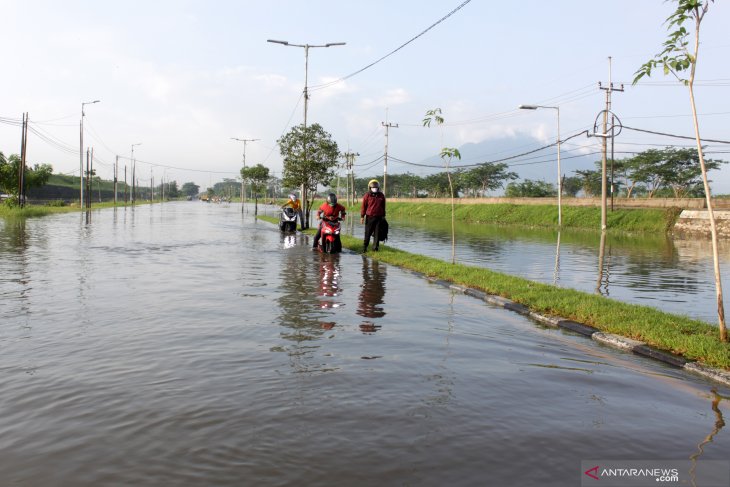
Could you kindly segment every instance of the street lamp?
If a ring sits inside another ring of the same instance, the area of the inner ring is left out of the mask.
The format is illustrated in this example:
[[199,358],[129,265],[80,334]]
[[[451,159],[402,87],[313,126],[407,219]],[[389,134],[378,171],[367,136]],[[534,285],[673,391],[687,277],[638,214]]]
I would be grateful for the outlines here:
[[83,127],[83,122],[85,114],[84,110],[84,106],[86,105],[98,103],[101,101],[99,100],[95,100],[90,102],[82,102],[81,107],[80,137],[80,207],[83,207],[83,188],[84,184],[83,169],[83,136],[84,132]]
[[136,181],[135,178],[136,174],[135,173],[136,166],[134,158],[134,147],[137,146],[142,145],[142,143],[136,143],[131,145],[132,178],[132,203],[134,206],[135,200]]
[[542,108],[555,109],[557,113],[557,153],[558,189],[558,222],[559,228],[562,224],[562,211],[561,207],[562,187],[561,158],[560,122],[560,111],[558,106],[525,105],[521,105],[517,108],[528,110],[536,110]]
[[[304,133],[306,138],[308,102],[308,53],[310,48],[323,48],[346,45],[346,42],[337,42],[318,45],[302,44],[292,44],[287,41],[267,39],[267,42],[271,43],[280,44],[286,46],[305,48],[305,81],[303,93],[304,93]],[[301,189],[301,194],[302,200],[306,201],[307,198],[305,185],[303,183]],[[304,158],[306,162],[306,153],[307,145],[305,139],[304,150]]]
[[[231,140],[239,141],[244,143],[243,158],[243,169],[247,168],[246,167],[246,146],[248,142],[257,141],[261,139],[243,139],[232,137],[231,136]],[[245,200],[245,180],[242,173],[242,185],[241,189],[242,193],[242,206]]]

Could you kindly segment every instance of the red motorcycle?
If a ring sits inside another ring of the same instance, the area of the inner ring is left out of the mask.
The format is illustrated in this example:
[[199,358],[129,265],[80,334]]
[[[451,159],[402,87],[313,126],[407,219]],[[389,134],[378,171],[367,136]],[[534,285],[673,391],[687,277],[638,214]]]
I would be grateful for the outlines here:
[[341,219],[337,218],[335,219],[323,219],[321,229],[321,239],[319,245],[319,251],[330,254],[340,253],[342,249],[341,238],[340,240]]

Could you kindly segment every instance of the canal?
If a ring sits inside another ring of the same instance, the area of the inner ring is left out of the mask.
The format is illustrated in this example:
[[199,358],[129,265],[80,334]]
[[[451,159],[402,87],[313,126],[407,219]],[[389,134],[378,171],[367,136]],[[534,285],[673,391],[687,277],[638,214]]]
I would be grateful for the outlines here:
[[[711,243],[709,238],[673,237],[666,235],[606,235],[601,249],[601,233],[576,230],[557,230],[456,222],[456,260],[460,263],[486,267],[492,270],[545,283],[602,295],[626,302],[655,307],[671,313],[682,314],[716,324],[717,314]],[[388,219],[391,227],[388,244],[412,252],[427,255],[447,261],[451,261],[451,221],[425,218]],[[730,242],[723,239],[720,243],[721,271],[724,289],[730,289]],[[361,236],[362,230],[351,221],[347,230]]]
[[[560,486],[581,484],[581,461],[602,458],[619,459],[727,460],[730,438],[723,424],[730,408],[730,390],[675,368],[621,352],[429,283],[421,277],[350,252],[328,257],[311,251],[309,236],[281,236],[275,225],[257,220],[237,206],[185,202],[22,220],[0,221],[0,485],[39,486],[173,485],[198,486],[283,485],[481,485]],[[561,284],[568,260],[561,255]]]

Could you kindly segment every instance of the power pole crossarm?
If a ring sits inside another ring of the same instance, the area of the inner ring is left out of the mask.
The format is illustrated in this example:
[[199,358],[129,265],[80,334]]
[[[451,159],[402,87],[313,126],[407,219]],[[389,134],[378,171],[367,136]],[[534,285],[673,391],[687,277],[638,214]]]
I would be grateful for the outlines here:
[[389,128],[398,128],[398,124],[396,124],[385,122],[381,122],[382,126],[384,126],[386,130],[385,135],[385,141],[384,162],[383,185],[383,194],[387,195],[386,191],[387,187],[387,168],[388,156]]
[[613,91],[623,91],[623,84],[621,88],[614,88],[611,77],[611,63],[612,59],[609,55],[608,59],[609,63],[609,78],[608,87],[603,87],[599,81],[599,88],[606,91],[606,108],[603,113],[602,146],[602,164],[601,189],[602,193],[601,200],[601,231],[607,230],[607,153],[608,123],[608,115],[611,109],[611,95]]

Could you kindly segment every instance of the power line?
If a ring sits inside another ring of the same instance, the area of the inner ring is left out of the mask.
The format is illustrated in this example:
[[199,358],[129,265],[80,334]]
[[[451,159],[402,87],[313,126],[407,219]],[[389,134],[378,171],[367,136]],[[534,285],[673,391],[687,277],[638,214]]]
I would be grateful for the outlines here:
[[[696,140],[695,137],[672,134],[648,130],[644,129],[634,128],[623,125],[623,128],[630,130],[664,136],[675,138],[685,139],[692,140]],[[725,144],[730,144],[730,141],[719,140],[713,139],[701,139],[702,142],[711,142]]]
[[[299,97],[291,114],[280,136],[280,138],[284,136],[284,134],[289,127],[291,122],[298,107],[304,95],[302,92]],[[276,148],[276,144],[274,144],[266,158],[263,160],[262,164],[266,163]]]
[[346,80],[366,70],[384,60],[425,34],[458,11],[470,2],[472,0],[466,0],[446,15],[418,34],[403,44],[392,51],[366,66],[348,75],[333,81],[323,84],[310,87],[309,92],[314,91],[328,87]]

